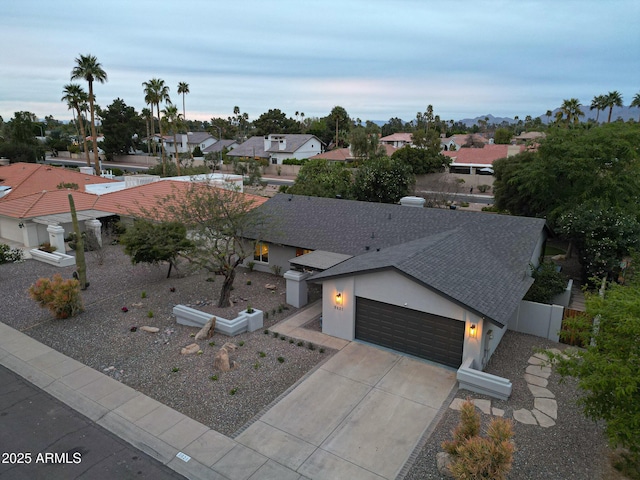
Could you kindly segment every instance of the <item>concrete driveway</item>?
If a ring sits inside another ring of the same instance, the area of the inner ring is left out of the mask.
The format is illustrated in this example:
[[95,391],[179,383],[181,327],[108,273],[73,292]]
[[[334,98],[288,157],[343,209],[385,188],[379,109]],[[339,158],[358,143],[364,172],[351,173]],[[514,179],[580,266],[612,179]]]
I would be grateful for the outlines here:
[[454,370],[440,367],[368,345],[353,342],[336,354],[234,440],[311,479],[394,479],[409,458],[416,445],[456,383]]

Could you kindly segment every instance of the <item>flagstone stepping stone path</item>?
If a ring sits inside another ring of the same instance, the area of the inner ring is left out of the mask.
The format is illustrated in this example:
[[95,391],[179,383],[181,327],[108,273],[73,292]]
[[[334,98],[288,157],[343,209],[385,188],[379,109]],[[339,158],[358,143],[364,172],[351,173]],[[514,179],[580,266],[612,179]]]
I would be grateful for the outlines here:
[[[534,398],[534,408],[530,410],[522,408],[513,411],[513,419],[521,423],[531,425],[538,425],[545,428],[553,427],[557,418],[557,404],[554,394],[546,388],[548,384],[548,379],[551,374],[551,368],[545,365],[547,358],[543,353],[536,353],[528,359],[528,365],[525,370],[524,378],[530,391]],[[484,413],[500,417],[504,416],[504,410],[492,407],[490,400],[480,399],[471,399],[472,403]],[[462,404],[465,400],[461,398],[454,398],[449,407],[454,410],[460,410]],[[562,353],[557,349],[549,349],[554,353]]]

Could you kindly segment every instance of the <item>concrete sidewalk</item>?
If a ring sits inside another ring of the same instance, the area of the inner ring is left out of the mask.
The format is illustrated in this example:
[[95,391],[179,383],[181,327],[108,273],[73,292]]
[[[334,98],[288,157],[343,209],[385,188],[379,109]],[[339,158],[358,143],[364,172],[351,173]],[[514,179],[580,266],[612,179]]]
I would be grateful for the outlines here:
[[320,314],[320,302],[310,306],[271,330],[302,339],[340,351],[299,383],[235,439],[229,438],[111,378],[72,359],[0,322],[0,363],[100,426],[174,471],[191,479],[236,480],[279,479],[394,479],[402,469],[456,383],[454,370],[411,358],[377,347],[346,341],[300,327]]
[[300,475],[264,456],[117,381],[66,356],[0,322],[0,364],[67,405],[97,424],[176,472],[190,479],[215,480],[277,479],[282,478],[300,479]]

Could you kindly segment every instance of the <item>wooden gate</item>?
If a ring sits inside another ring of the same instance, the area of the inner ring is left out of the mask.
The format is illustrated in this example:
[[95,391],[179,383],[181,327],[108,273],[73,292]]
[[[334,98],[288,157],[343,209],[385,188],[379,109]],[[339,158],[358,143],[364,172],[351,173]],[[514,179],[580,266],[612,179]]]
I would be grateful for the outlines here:
[[593,323],[593,319],[587,316],[585,311],[567,308],[564,308],[560,338],[560,342],[566,344],[580,347],[584,347],[586,343],[585,334],[592,332]]

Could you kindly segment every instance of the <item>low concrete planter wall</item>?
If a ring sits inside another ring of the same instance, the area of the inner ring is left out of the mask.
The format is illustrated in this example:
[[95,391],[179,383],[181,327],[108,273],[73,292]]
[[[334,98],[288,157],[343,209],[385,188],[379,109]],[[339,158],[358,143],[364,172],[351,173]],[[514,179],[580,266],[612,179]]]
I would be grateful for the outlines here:
[[480,371],[472,368],[473,359],[467,359],[457,371],[457,378],[460,388],[474,392],[487,395],[502,400],[507,400],[511,394],[512,388],[512,384],[510,380]]
[[63,253],[55,252],[50,253],[37,249],[31,249],[30,252],[31,256],[36,260],[52,265],[60,267],[65,267],[75,265],[76,261],[75,257]]
[[263,312],[259,310],[254,309],[253,313],[249,314],[243,311],[234,319],[230,320],[182,305],[176,305],[173,309],[173,313],[176,317],[178,323],[184,325],[202,328],[211,317],[215,316],[216,320],[215,331],[228,336],[234,336],[247,331],[251,332],[262,328],[263,324]]

